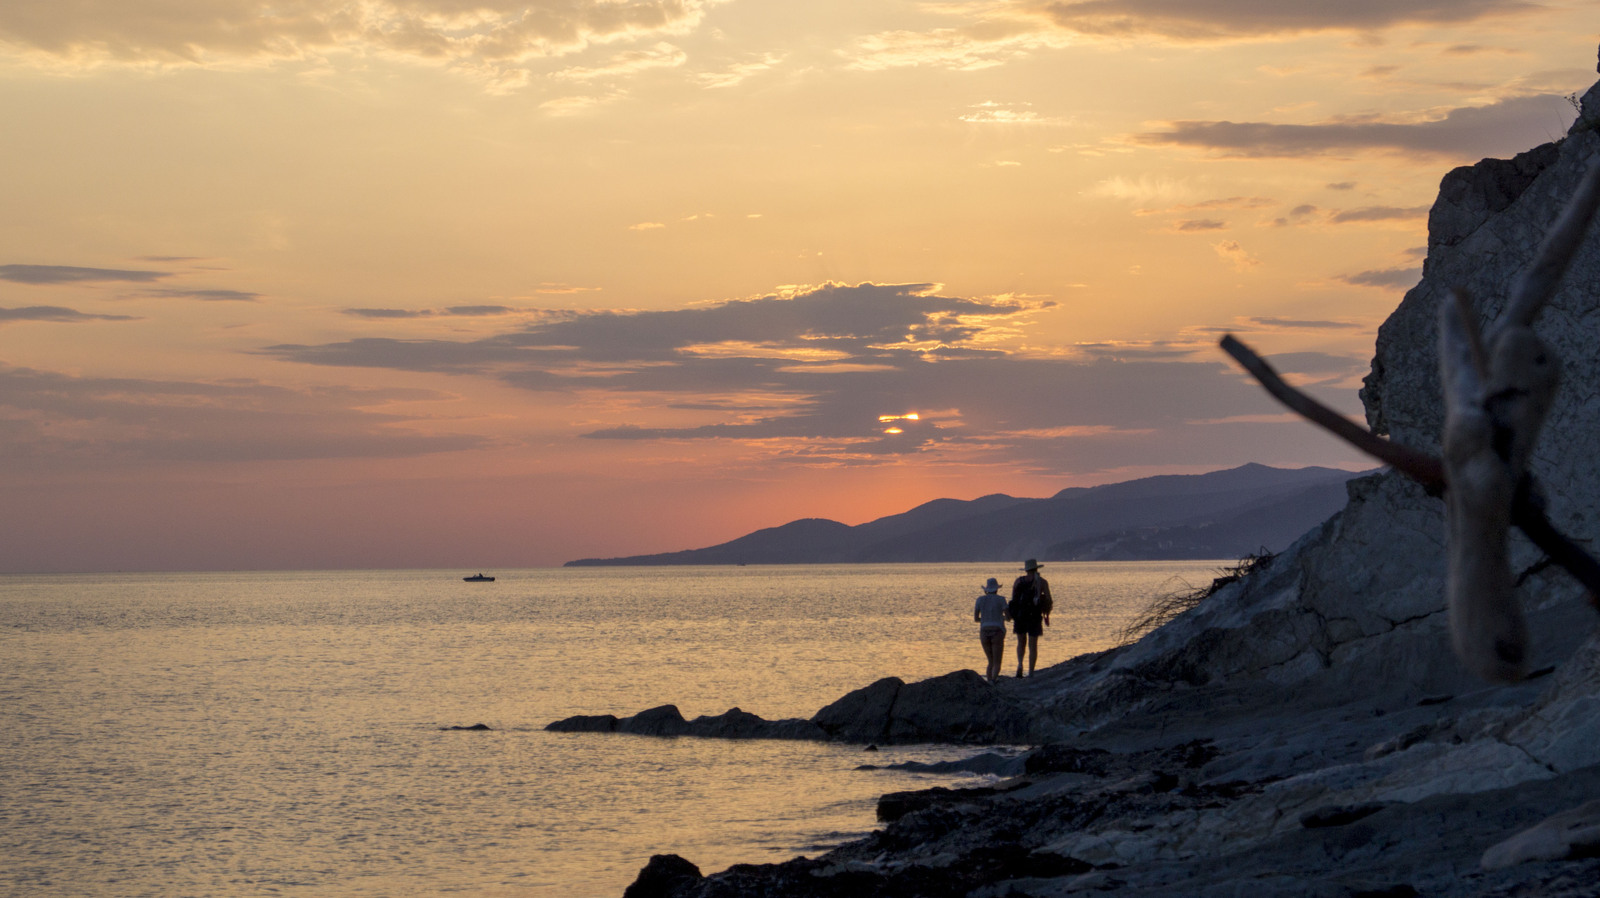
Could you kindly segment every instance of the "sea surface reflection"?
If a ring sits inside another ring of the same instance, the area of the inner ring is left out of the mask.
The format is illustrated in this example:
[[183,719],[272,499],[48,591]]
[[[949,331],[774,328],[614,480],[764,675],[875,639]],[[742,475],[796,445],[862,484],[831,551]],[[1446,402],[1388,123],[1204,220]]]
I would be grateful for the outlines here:
[[[544,724],[574,714],[629,713],[672,702],[689,718],[739,707],[769,718],[806,717],[843,693],[889,675],[911,680],[983,665],[970,608],[984,577],[1015,575],[1000,565],[910,565],[498,570],[495,583],[462,583],[461,572],[418,571],[0,576],[0,770],[0,893],[101,896],[302,894],[319,896],[433,894],[618,896],[652,853],[679,853],[710,871],[815,852],[873,829],[875,797],[887,791],[981,780],[856,767],[964,757],[974,750],[935,746],[894,747],[866,756],[858,746],[545,733]],[[1215,562],[1047,564],[1057,605],[1040,664],[1111,646],[1117,630],[1159,592],[1211,578]],[[489,733],[446,730],[482,722]]]

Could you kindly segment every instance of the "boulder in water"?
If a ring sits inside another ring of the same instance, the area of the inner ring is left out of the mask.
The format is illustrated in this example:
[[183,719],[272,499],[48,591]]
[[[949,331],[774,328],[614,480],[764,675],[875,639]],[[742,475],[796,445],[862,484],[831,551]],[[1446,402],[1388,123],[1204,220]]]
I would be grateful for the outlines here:
[[623,898],[672,898],[685,894],[699,884],[703,878],[699,868],[691,862],[675,854],[653,855],[633,883],[624,891]]
[[820,710],[811,719],[829,737],[841,741],[879,743],[945,742],[986,744],[1024,741],[1029,737],[1031,717],[1016,701],[971,670],[964,670],[908,684],[896,677],[885,678],[848,694]]
[[616,732],[619,724],[619,718],[611,713],[602,715],[577,715],[550,723],[544,728],[548,731],[557,732]]

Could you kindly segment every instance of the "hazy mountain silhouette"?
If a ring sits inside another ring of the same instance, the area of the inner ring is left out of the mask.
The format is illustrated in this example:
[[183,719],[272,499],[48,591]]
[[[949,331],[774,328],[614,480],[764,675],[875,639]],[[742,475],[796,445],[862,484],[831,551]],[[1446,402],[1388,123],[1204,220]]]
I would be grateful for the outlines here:
[[1346,504],[1344,483],[1358,473],[1319,467],[1282,469],[1252,464],[1200,475],[1167,475],[1087,488],[1069,488],[1041,500],[996,494],[972,500],[936,499],[905,512],[853,526],[826,519],[804,519],[757,531],[718,546],[659,554],[570,561],[566,566],[1011,561],[1034,557],[1053,560],[1123,560],[1236,558],[1262,550],[1279,551]]

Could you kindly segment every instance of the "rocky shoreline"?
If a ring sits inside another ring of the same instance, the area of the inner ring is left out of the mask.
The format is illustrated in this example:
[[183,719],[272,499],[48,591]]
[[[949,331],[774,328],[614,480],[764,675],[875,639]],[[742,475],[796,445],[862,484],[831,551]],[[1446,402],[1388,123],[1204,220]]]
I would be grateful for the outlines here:
[[[972,896],[982,898],[1116,894],[1147,896],[1299,895],[1330,896],[1600,895],[1600,807],[1584,807],[1600,791],[1600,640],[1590,640],[1555,672],[1518,685],[1480,688],[1462,695],[1382,696],[1312,708],[1271,685],[1218,684],[1178,690],[1125,719],[1037,747],[1009,764],[1018,770],[990,787],[890,793],[879,799],[880,832],[815,857],[765,865],[739,865],[705,877],[687,859],[658,855],[641,873],[626,896]],[[1037,682],[1003,680],[994,697],[1020,705],[1036,702],[1051,690],[1042,675]],[[1108,660],[1096,655],[1052,668],[1055,679]],[[1554,815],[1577,811],[1577,817],[1542,834],[1534,829]]]
[[[1530,678],[1510,685],[1488,685],[1468,674],[1451,652],[1444,598],[1444,503],[1399,475],[1385,472],[1349,482],[1347,507],[1274,560],[1137,643],[989,686],[969,670],[910,685],[891,678],[853,692],[806,720],[767,721],[737,709],[687,722],[671,705],[634,715],[572,718],[551,728],[645,734],[886,742],[1025,743],[1037,746],[992,787],[895,794],[880,801],[881,831],[821,855],[703,875],[688,859],[658,855],[627,891],[628,898],[736,896],[1299,896],[1600,896],[1600,619],[1580,587],[1519,536],[1510,553],[1531,639]],[[1477,296],[1479,316],[1491,321],[1587,167],[1600,156],[1599,84],[1582,97],[1579,118],[1564,139],[1509,160],[1489,160],[1448,173],[1430,215],[1425,275],[1381,328],[1363,399],[1373,432],[1437,455],[1444,415],[1437,375],[1437,308],[1452,287]],[[1550,520],[1582,543],[1600,544],[1600,252],[1600,228],[1592,228],[1535,328],[1563,362],[1564,378],[1529,466],[1546,491]]]
[[910,684],[896,677],[885,678],[850,693],[806,719],[793,718],[770,721],[735,707],[720,715],[706,715],[687,721],[675,705],[662,705],[622,719],[612,715],[579,715],[549,724],[545,729],[557,732],[595,732],[658,736],[688,736],[710,738],[794,739],[872,744],[920,743],[989,744],[1037,741],[1034,720],[1019,702],[991,686],[976,672],[965,670]]

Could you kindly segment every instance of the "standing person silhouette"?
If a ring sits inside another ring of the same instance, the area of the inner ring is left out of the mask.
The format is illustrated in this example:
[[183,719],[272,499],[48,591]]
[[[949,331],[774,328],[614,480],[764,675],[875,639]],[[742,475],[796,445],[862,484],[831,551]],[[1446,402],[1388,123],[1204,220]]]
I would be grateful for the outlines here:
[[989,577],[982,593],[975,602],[974,618],[980,625],[980,640],[987,659],[985,679],[991,684],[997,683],[1004,658],[1005,622],[1010,616],[1006,601],[998,595],[999,583],[995,578]]
[[1043,627],[1049,626],[1053,602],[1047,581],[1037,573],[1041,565],[1034,559],[1027,559],[1024,568],[1025,573],[1014,582],[1009,610],[1018,643],[1017,652],[1018,662],[1017,677],[1023,677],[1023,662],[1026,654],[1028,669],[1028,675],[1032,675],[1037,663],[1038,639],[1043,634]]

